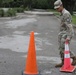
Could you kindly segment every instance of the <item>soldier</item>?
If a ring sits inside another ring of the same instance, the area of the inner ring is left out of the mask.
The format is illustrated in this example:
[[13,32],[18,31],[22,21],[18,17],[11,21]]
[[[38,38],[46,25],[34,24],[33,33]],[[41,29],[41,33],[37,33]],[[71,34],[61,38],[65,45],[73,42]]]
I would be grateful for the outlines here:
[[[60,53],[61,60],[62,62],[61,63],[56,65],[55,67],[61,67],[63,65],[64,61],[64,45],[66,40],[70,41],[69,42],[69,44],[71,40],[74,35],[74,32],[72,24],[71,25],[72,19],[71,14],[64,8],[61,0],[57,0],[54,4],[54,9],[55,9],[59,12],[61,13],[61,18],[60,31],[58,35],[58,40]],[[70,55],[73,60],[72,65],[75,65],[76,63],[76,57],[72,51],[70,51]]]

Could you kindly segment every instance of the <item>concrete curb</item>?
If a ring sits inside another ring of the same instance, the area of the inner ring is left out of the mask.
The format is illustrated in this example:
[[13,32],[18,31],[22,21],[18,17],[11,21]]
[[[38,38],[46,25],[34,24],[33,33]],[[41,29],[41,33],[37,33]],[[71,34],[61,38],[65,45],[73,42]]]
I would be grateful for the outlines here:
[[24,11],[25,14],[31,15],[35,15],[46,16],[54,15],[53,12],[44,12],[32,11]]
[[[23,11],[25,12],[20,14],[32,15],[36,15],[45,16],[55,16],[53,12],[48,12],[38,11],[40,12],[36,11]],[[11,17],[0,17],[0,19],[5,19],[6,20],[19,18],[18,14],[17,16]],[[19,14],[21,13],[16,13]]]

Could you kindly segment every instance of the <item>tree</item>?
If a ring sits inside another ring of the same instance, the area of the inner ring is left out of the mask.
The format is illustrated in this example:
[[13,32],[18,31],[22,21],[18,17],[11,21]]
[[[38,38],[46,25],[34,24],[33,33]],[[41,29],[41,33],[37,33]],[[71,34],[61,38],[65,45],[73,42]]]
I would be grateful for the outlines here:
[[10,2],[13,2],[13,0],[2,0],[3,6],[6,7],[10,7]]
[[75,4],[76,0],[62,0],[64,8],[65,7],[73,16],[73,11]]
[[2,1],[4,0],[0,0],[0,6],[2,6]]
[[31,10],[32,6],[32,0],[23,0],[23,6],[26,7],[30,8]]

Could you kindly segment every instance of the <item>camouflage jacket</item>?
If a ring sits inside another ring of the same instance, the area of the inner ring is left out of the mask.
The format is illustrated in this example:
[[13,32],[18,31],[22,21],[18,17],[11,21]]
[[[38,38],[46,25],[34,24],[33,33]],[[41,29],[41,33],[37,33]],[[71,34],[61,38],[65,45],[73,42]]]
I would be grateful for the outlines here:
[[74,35],[74,32],[72,24],[72,17],[70,13],[65,9],[64,8],[61,14],[61,21],[60,32],[65,31],[66,31],[67,36],[70,38]]

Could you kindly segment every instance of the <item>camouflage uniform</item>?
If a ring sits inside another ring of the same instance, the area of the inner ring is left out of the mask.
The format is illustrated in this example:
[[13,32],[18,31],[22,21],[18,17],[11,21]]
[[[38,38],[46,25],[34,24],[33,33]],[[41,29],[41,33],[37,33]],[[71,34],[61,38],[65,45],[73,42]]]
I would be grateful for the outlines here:
[[[64,8],[61,14],[61,20],[60,33],[58,35],[58,39],[59,45],[60,55],[63,60],[64,58],[64,47],[65,39],[67,38],[71,39],[69,41],[69,44],[71,40],[73,35],[74,35],[74,32],[72,24],[71,25],[72,19],[71,14]],[[70,51],[71,58],[72,57],[74,56],[74,53]]]

